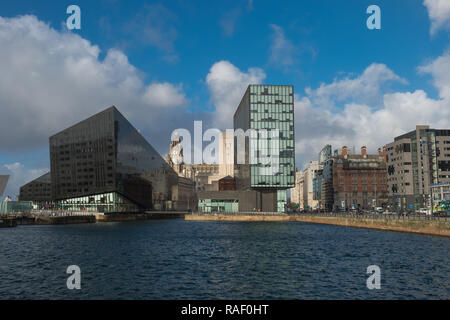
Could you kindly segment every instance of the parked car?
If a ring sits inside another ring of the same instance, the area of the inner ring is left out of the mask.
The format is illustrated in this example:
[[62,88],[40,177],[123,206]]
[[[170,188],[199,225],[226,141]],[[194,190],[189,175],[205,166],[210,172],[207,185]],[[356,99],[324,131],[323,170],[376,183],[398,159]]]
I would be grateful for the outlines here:
[[428,214],[428,210],[425,208],[421,208],[417,210],[416,213],[421,214]]
[[433,216],[438,217],[449,217],[449,215],[447,211],[435,211],[437,212],[433,212]]

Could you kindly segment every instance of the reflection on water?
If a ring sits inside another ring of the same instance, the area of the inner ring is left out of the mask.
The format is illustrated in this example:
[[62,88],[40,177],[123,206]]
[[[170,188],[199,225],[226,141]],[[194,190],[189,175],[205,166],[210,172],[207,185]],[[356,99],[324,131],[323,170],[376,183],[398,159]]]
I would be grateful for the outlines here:
[[[259,299],[449,299],[450,275],[449,257],[450,241],[446,238],[362,229],[291,222],[256,223],[238,222],[198,222],[179,220],[173,220],[58,226],[26,226],[0,230],[0,299]],[[366,267],[373,264],[381,266],[382,278],[382,290],[368,290],[366,286]],[[66,268],[70,265],[78,265],[81,269],[81,290],[68,290]]]

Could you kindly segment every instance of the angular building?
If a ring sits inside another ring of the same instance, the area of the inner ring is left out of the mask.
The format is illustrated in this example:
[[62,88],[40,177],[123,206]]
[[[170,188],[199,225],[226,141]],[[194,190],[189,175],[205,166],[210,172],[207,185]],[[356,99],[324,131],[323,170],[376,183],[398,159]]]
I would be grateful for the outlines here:
[[51,174],[47,173],[21,187],[20,190],[19,201],[33,201],[38,207],[40,209],[52,207],[53,201],[52,203]]
[[0,175],[0,197],[2,196],[5,190],[9,179],[9,175]]
[[245,131],[245,150],[238,150],[243,146],[238,140],[235,144],[235,162],[237,187],[241,189],[250,189],[256,191],[258,195],[255,205],[260,211],[284,211],[287,202],[286,189],[294,187],[295,177],[295,148],[294,125],[294,97],[293,86],[287,85],[249,85],[234,115],[234,122],[235,136]]
[[431,206],[431,186],[442,183],[450,182],[450,129],[431,129],[425,125],[418,125],[415,130],[397,137],[390,143],[385,146],[387,164],[388,176],[387,180],[390,200],[394,208],[403,209],[417,209]]
[[167,164],[156,151],[114,106],[50,137],[51,184],[52,194],[52,199],[57,202],[61,210],[82,210],[104,212],[136,212],[154,208],[159,209],[165,209],[164,205],[171,197],[172,186],[177,183],[177,175]]

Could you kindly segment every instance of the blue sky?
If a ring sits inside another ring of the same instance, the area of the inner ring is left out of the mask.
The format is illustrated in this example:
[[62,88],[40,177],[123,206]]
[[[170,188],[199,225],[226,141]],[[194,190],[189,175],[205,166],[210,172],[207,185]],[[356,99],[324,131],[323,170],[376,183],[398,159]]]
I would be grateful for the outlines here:
[[[443,72],[448,66],[450,6],[436,0],[401,0],[379,1],[350,0],[286,1],[131,1],[110,0],[90,1],[17,1],[0,2],[0,44],[7,49],[0,57],[0,66],[8,71],[0,95],[0,112],[11,116],[10,121],[0,120],[0,172],[13,174],[7,193],[15,194],[19,185],[48,170],[48,136],[113,104],[117,106],[161,153],[167,152],[170,131],[178,127],[191,128],[193,120],[203,120],[206,126],[215,126],[225,129],[240,97],[249,81],[273,84],[293,84],[296,92],[296,139],[297,166],[301,167],[317,157],[318,150],[329,141],[335,149],[343,144],[354,145],[359,148],[364,142],[372,151],[391,140],[396,134],[410,130],[423,121],[430,125],[448,126],[448,80]],[[71,3],[81,7],[81,31],[69,31],[65,29],[66,9]],[[366,26],[366,8],[373,3],[381,7],[381,30],[369,30]],[[424,115],[425,110],[440,110],[442,115]],[[67,67],[68,61],[73,62],[74,68]],[[409,116],[403,119],[404,109]],[[42,80],[34,80],[31,74]]]

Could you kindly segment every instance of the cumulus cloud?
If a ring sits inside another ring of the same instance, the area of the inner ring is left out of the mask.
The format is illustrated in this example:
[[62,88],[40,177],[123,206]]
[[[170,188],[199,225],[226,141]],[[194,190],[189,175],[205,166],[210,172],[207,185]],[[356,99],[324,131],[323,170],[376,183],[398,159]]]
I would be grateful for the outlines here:
[[447,100],[450,100],[450,49],[445,54],[439,57],[427,65],[419,67],[419,71],[423,73],[431,75],[435,86],[439,91],[440,97]]
[[405,84],[408,82],[397,75],[384,64],[373,63],[369,66],[368,66],[360,76],[353,78],[347,77],[343,79],[335,79],[332,83],[328,84],[323,83],[316,89],[312,90],[309,86],[305,90],[309,98],[317,105],[332,107],[338,102],[343,102],[351,100],[351,102],[366,103],[376,103],[377,98],[379,98],[382,87],[390,82],[400,82]]
[[[440,93],[440,99],[431,99],[424,90],[416,90],[412,92],[391,92],[390,84],[394,83],[407,84],[407,81],[396,74],[384,64],[373,63],[358,75],[352,77],[336,78],[330,83],[323,83],[317,88],[306,88],[304,94],[295,94],[295,116],[297,165],[302,167],[311,160],[317,158],[317,154],[324,145],[331,144],[335,149],[344,145],[356,147],[358,153],[361,146],[366,145],[369,152],[376,152],[377,148],[393,141],[394,137],[415,129],[416,124],[428,124],[432,127],[441,128],[450,128],[450,101],[449,97],[450,79],[447,73],[450,55],[447,53],[428,64],[419,68],[420,72],[431,76]],[[252,68],[246,72],[242,71],[228,61],[219,61],[212,66],[206,80],[211,96],[212,102],[215,106],[214,121],[219,128],[232,128],[232,117],[249,83],[262,83],[267,77],[262,69]]]
[[224,129],[229,128],[233,128],[233,116],[236,109],[240,102],[243,95],[249,84],[260,84],[266,77],[265,72],[259,68],[251,68],[246,71],[248,72],[243,72],[228,61],[219,61],[212,66],[206,78],[206,83],[210,92],[211,100],[215,107],[214,120],[215,124],[220,128]]
[[[374,66],[370,66],[359,76],[352,79],[335,80],[331,85],[322,84],[317,90],[306,90],[306,96],[295,98],[296,140],[297,162],[301,168],[310,160],[317,158],[317,154],[324,145],[331,144],[335,149],[344,145],[355,146],[358,153],[361,146],[366,145],[369,152],[376,152],[376,149],[392,141],[397,136],[415,129],[417,124],[426,124],[436,128],[450,128],[450,101],[449,96],[450,78],[446,72],[450,57],[447,52],[430,63],[419,68],[420,72],[430,74],[440,93],[440,99],[431,99],[425,91],[383,93],[380,88],[383,83],[391,80],[404,81],[393,73],[385,66],[375,65],[380,70],[378,80],[373,83],[361,86],[362,80]],[[360,91],[365,92],[366,88],[372,96],[380,95],[381,106],[375,107],[360,97]],[[323,107],[322,101],[329,101],[331,105],[340,107],[338,109]]]
[[[169,128],[161,128],[162,121],[170,121],[175,124],[185,121],[184,113],[188,102],[181,84],[162,83],[156,82],[146,85],[143,81],[141,72],[134,67],[123,52],[115,49],[109,50],[103,60],[99,59],[100,49],[78,35],[70,32],[59,32],[33,16],[23,16],[14,18],[0,18],[0,104],[1,108],[0,127],[0,149],[13,149],[34,147],[47,144],[49,136],[110,106],[114,105],[144,133],[155,138],[164,136],[166,141],[170,135]],[[169,109],[176,112],[167,112]]]
[[433,36],[439,29],[450,29],[450,1],[446,0],[424,0],[423,4],[427,7],[429,17],[431,21],[431,27],[430,32]]

